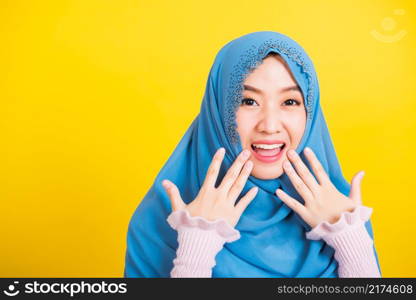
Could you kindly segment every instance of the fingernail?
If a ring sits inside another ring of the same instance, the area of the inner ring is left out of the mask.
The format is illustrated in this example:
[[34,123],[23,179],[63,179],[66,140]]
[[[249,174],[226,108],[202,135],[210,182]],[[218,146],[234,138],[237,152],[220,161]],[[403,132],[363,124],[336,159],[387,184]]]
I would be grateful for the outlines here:
[[288,153],[289,156],[293,158],[295,157],[296,153],[294,150],[289,150]]
[[311,148],[307,147],[305,147],[304,151],[308,153],[311,153],[312,152]]
[[218,153],[222,155],[223,154],[225,153],[225,148],[222,147],[218,149]]
[[165,180],[164,181],[163,179],[162,184],[164,187],[164,188],[168,188],[172,186],[171,185],[169,181]]

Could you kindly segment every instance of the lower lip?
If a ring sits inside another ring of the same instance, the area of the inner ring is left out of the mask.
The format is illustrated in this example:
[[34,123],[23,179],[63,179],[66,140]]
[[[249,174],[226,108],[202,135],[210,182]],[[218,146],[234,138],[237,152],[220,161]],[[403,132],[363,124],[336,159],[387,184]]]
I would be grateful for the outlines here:
[[263,156],[258,153],[251,148],[251,145],[250,147],[251,151],[257,160],[267,163],[271,163],[275,162],[279,160],[283,154],[284,151],[286,147],[286,144],[284,147],[277,155],[273,156]]

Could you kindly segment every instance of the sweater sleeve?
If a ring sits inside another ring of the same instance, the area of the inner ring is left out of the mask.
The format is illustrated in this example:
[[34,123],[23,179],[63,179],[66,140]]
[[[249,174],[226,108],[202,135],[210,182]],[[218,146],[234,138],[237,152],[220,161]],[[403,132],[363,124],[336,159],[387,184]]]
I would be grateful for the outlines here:
[[381,277],[373,248],[373,241],[369,235],[365,227],[365,223],[370,217],[372,212],[372,208],[359,205],[351,212],[346,212],[342,213],[338,221],[334,223],[322,222],[316,226],[310,231],[305,234],[307,238],[313,240],[323,239],[329,245],[335,249],[334,257],[338,262],[338,273],[339,277]]
[[[215,265],[215,257],[226,242],[232,242],[240,238],[239,232],[223,219],[208,221],[201,217],[192,217],[187,210],[180,210],[171,213],[167,220],[170,226],[178,232],[178,244],[177,255],[173,262],[174,266],[171,272],[171,277],[212,277],[212,269]],[[336,223],[322,222],[305,234],[307,238],[313,240],[323,239],[329,245],[335,249],[335,258],[338,262],[338,277],[381,277],[373,250],[373,242],[366,229],[364,224],[370,217],[373,209],[363,206],[359,206],[352,212],[344,212]]]
[[239,231],[235,229],[227,222],[223,219],[219,219],[214,221],[208,221],[201,217],[192,217],[187,210],[178,210],[170,214],[167,220],[170,226],[178,232],[178,248],[176,252],[176,257],[173,262],[174,266],[170,274],[172,278],[187,277],[212,277],[212,268],[216,265],[215,257],[226,242],[232,242],[239,239],[240,235]]

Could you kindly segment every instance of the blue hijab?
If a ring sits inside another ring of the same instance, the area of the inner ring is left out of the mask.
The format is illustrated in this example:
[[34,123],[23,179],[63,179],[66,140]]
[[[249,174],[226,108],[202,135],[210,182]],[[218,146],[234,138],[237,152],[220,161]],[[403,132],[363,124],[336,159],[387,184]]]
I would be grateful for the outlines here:
[[[303,94],[307,113],[307,121],[303,137],[296,151],[311,170],[309,165],[302,152],[306,146],[312,148],[334,184],[342,194],[349,196],[350,185],[343,177],[320,105],[319,87],[313,64],[301,46],[285,35],[270,31],[262,31],[244,35],[229,42],[219,51],[210,70],[200,111],[157,176],[153,184],[133,214],[128,227],[124,277],[169,277],[178,246],[177,232],[170,227],[166,220],[172,210],[169,198],[161,184],[163,179],[168,179],[176,184],[185,203],[190,203],[197,195],[205,177],[213,156],[218,148],[225,147],[226,152],[217,183],[218,185],[242,149],[240,139],[236,129],[235,113],[241,102],[242,85],[245,78],[262,60],[270,52],[278,53],[287,63]],[[308,240],[304,234],[312,228],[277,197],[274,191],[279,187],[302,203],[303,199],[297,193],[287,176],[284,174],[277,179],[263,180],[250,176],[238,200],[242,197],[254,186],[260,187],[257,196],[245,210],[236,226],[242,237],[234,242],[225,244],[223,249],[216,255],[216,265],[213,270],[212,277],[337,277],[337,262],[334,258],[334,250],[322,240]],[[369,220],[365,225],[370,235],[374,240],[371,224]]]

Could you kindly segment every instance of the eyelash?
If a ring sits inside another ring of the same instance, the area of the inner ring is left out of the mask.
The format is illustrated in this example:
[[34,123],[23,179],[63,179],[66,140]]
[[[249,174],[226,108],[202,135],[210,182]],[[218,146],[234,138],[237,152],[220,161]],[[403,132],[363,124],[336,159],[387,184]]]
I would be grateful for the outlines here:
[[[285,103],[290,100],[295,102],[296,103],[295,105],[298,106],[302,103],[297,100],[293,99],[287,99],[285,102]],[[255,100],[251,98],[244,98],[243,100],[242,98],[241,105],[245,105],[245,103],[246,101],[244,100],[250,100],[255,102]],[[294,105],[289,105],[289,106],[293,106]],[[248,105],[251,106],[253,105]]]

